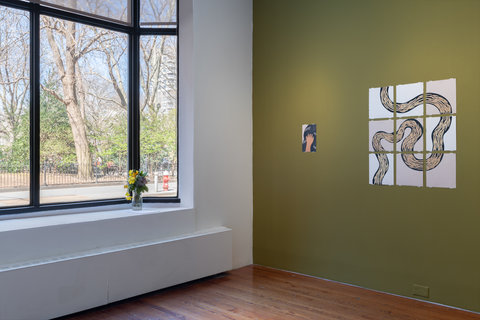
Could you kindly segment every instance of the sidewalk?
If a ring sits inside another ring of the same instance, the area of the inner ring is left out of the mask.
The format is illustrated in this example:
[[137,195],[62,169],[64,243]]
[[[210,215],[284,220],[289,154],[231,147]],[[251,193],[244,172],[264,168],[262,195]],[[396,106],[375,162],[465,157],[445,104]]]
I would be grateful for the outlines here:
[[[42,204],[49,203],[83,201],[88,201],[104,199],[124,198],[126,190],[123,188],[124,182],[116,184],[100,185],[89,185],[69,187],[63,186],[42,188],[40,193]],[[0,191],[0,207],[28,205],[29,203],[29,190],[24,190],[22,191],[12,191],[4,192]],[[148,184],[148,186],[150,191],[143,196],[174,197],[176,194],[177,186],[176,182],[171,182],[169,185],[169,191],[162,191],[162,184],[159,185],[160,192],[154,192],[154,183]]]

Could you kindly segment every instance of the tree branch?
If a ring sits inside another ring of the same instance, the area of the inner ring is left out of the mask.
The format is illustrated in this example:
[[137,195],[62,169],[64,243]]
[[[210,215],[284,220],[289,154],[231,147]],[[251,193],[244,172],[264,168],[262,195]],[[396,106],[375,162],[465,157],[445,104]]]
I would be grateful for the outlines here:
[[42,84],[41,85],[42,90],[46,91],[47,92],[53,96],[60,102],[66,105],[67,103],[56,91],[47,87]]

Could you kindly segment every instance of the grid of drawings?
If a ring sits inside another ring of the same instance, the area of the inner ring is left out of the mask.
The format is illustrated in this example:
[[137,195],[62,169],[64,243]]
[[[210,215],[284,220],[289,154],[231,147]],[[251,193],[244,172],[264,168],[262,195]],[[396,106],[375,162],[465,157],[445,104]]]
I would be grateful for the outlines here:
[[440,80],[374,88],[369,89],[369,183],[376,185],[387,185],[452,188],[456,188],[456,80],[452,79]]

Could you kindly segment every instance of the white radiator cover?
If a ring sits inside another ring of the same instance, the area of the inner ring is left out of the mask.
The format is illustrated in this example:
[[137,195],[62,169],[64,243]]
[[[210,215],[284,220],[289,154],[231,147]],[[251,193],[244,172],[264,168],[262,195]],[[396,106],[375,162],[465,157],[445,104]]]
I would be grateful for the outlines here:
[[114,246],[86,251],[80,253],[51,258],[46,260],[0,267],[0,320],[48,319],[80,311],[196,279],[226,271],[232,270],[232,230],[224,227],[210,229],[197,231],[178,237],[163,238],[159,240],[150,240],[134,244]]

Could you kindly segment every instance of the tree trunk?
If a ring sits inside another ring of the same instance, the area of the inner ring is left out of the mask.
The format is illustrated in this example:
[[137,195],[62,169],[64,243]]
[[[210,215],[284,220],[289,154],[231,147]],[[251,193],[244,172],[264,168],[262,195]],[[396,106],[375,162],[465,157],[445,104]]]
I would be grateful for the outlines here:
[[80,72],[77,73],[78,63],[74,55],[77,51],[73,48],[77,47],[75,41],[76,30],[75,23],[71,22],[67,22],[67,29],[68,31],[66,39],[65,62],[65,75],[62,81],[64,92],[64,96],[69,120],[72,131],[75,147],[78,165],[78,178],[81,180],[89,180],[93,179],[92,160],[88,142],[84,114],[81,109],[81,104],[79,100],[79,86],[81,82],[75,77],[80,76]]
[[[82,101],[78,101],[84,96],[80,91],[81,81],[75,77],[80,76],[80,72],[77,72],[79,67],[76,55],[78,49],[76,46],[76,27],[74,22],[67,22],[65,24],[66,33],[65,36],[65,49],[61,54],[50,25],[46,26],[48,41],[52,50],[51,53],[53,57],[60,75],[63,89],[63,99],[61,100],[66,106],[69,121],[72,131],[78,165],[78,178],[82,181],[93,180],[92,160],[87,135],[85,115],[82,111]],[[64,57],[64,63],[62,60],[62,53]],[[49,20],[45,20],[47,24]]]
[[73,135],[75,146],[76,155],[78,164],[78,178],[83,181],[93,179],[93,172],[91,162],[92,161],[90,152],[89,147],[86,130],[85,123],[77,104],[73,103],[67,105],[67,110],[69,121]]

